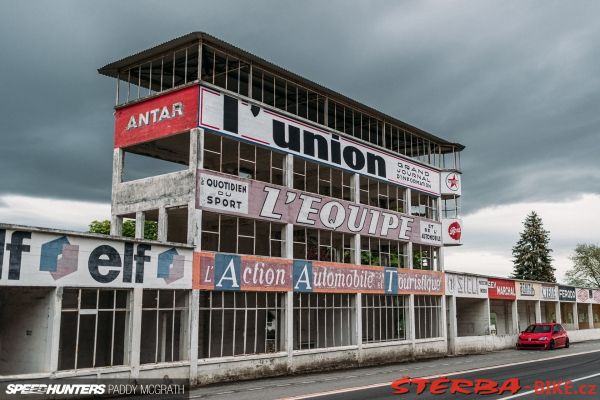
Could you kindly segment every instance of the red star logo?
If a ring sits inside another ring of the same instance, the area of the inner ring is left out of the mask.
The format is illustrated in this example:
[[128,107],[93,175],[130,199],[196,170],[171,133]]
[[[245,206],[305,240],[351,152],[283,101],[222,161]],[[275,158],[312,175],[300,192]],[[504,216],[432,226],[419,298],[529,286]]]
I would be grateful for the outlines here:
[[448,186],[450,189],[454,189],[454,188],[458,189],[458,179],[455,174],[448,176],[447,181]]

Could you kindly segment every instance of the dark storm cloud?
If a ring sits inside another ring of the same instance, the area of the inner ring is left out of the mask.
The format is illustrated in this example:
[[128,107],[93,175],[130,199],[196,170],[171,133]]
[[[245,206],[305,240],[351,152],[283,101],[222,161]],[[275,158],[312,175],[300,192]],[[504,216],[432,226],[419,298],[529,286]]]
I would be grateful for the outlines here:
[[[191,31],[203,30],[306,77],[435,134],[468,146],[462,157],[464,174],[464,211],[469,212],[483,206],[530,200],[559,200],[576,193],[600,190],[599,133],[600,123],[600,51],[600,25],[596,22],[600,6],[593,2],[508,2],[504,1],[302,2],[293,1],[87,2],[34,2],[5,1],[0,21],[2,47],[0,165],[3,172],[1,194],[13,193],[49,197],[103,201],[110,200],[114,81],[96,74],[97,67]],[[139,171],[145,165],[138,162],[132,166]]]

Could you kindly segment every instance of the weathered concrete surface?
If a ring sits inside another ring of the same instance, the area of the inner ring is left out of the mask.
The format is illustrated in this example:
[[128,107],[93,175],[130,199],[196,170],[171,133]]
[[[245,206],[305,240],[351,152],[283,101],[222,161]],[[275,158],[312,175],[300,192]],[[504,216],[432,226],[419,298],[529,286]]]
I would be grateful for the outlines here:
[[186,205],[195,198],[195,172],[191,170],[186,170],[127,182],[114,185],[113,190],[113,207],[112,214],[124,214],[153,209],[157,209],[162,206]]

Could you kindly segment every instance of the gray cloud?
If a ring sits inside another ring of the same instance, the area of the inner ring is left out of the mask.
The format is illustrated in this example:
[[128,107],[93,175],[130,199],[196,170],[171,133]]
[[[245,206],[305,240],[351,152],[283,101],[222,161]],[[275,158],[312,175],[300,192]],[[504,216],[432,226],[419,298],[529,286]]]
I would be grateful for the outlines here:
[[[96,3],[75,1],[31,4],[14,0],[4,4],[0,22],[2,49],[0,166],[4,172],[0,194],[13,193],[49,197],[101,201],[110,201],[114,82],[95,73],[99,66],[191,31],[204,30],[297,73],[440,136],[468,146],[462,157],[464,174],[464,211],[471,212],[482,206],[529,200],[560,200],[581,192],[598,192],[600,177],[598,133],[600,126],[600,78],[598,74],[600,27],[596,22],[600,5],[593,2],[557,2],[455,1],[356,2],[232,1],[129,2],[111,1]],[[144,169],[143,162],[133,168]]]

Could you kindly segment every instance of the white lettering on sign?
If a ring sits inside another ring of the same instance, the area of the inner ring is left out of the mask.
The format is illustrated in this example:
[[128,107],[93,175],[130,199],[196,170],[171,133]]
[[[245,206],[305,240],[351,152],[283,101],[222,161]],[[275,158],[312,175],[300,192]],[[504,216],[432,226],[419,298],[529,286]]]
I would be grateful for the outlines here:
[[156,108],[137,115],[132,115],[130,118],[126,128],[128,131],[137,128],[153,124],[174,118],[179,116],[183,116],[184,111],[182,102],[176,102],[170,108],[166,106],[160,108]]
[[556,299],[557,297],[557,287],[555,286],[542,286],[542,297],[545,299]]
[[248,201],[249,183],[219,176],[202,174],[199,178],[199,197],[201,206],[207,208],[217,210],[234,212],[248,214]]

